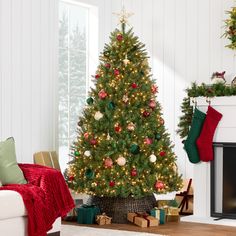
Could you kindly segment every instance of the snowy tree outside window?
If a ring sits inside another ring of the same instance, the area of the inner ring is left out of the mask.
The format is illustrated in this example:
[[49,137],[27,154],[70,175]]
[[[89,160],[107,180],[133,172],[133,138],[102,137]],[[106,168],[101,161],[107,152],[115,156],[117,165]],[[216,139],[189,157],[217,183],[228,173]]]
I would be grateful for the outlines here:
[[88,38],[89,8],[72,2],[61,1],[59,9],[59,78],[58,82],[59,124],[58,130],[59,156],[62,170],[66,168],[66,164],[69,160],[68,154],[70,145],[76,137],[76,128],[79,114],[81,113],[86,101],[86,94],[89,86],[88,63]]

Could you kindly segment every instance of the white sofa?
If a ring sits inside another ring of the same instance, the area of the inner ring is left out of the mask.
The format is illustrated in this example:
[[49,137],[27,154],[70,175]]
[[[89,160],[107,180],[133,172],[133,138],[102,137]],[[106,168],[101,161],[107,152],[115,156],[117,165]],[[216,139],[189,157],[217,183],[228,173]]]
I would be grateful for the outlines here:
[[[14,191],[6,190],[1,190],[0,193],[0,235],[3,236],[27,236],[27,212],[23,202],[23,200],[20,194]],[[48,233],[48,235],[53,236],[59,236],[60,234],[61,222],[61,218],[57,218],[53,225],[53,227]]]

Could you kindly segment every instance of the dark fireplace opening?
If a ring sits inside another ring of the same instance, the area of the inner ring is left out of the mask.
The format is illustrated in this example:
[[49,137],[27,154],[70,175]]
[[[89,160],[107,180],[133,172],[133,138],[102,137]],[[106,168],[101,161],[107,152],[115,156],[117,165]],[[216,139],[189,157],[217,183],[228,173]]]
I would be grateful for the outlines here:
[[213,143],[214,153],[214,161],[211,162],[211,217],[225,218],[236,219],[236,143],[228,143],[222,142],[224,143]]

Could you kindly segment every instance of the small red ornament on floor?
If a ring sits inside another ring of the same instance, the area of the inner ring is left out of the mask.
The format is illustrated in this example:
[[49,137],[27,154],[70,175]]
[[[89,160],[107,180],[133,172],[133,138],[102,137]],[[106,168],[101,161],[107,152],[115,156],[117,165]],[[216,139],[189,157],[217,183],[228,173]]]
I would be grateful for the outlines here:
[[114,187],[115,186],[115,182],[114,181],[110,181],[109,184],[110,187]]
[[116,38],[119,42],[123,40],[123,38],[122,34],[117,34],[117,37]]
[[133,177],[137,176],[137,169],[133,168],[132,167],[131,174],[132,178]]

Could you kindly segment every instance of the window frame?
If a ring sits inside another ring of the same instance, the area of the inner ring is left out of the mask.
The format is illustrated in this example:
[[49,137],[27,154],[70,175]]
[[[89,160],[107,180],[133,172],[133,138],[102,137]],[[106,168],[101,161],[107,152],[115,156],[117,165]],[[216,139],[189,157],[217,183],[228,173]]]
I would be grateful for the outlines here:
[[[86,35],[87,39],[86,46],[86,88],[85,95],[87,98],[90,87],[93,87],[92,77],[90,76],[95,73],[98,63],[98,41],[99,37],[98,30],[98,8],[97,6],[88,4],[81,1],[71,0],[60,0],[58,6],[58,12],[60,8],[59,7],[61,3],[67,4],[84,7],[88,9],[87,30]],[[59,162],[62,164],[61,169],[63,170],[66,168],[65,163],[65,156],[60,156],[60,152],[59,140],[62,140],[59,136],[59,96],[58,91],[59,93],[59,86],[58,88],[59,82],[59,67],[58,65],[57,88],[57,118],[56,139],[56,147],[58,154],[59,158]],[[68,140],[70,146],[73,140],[72,141],[71,137],[68,137],[63,140]],[[57,42],[58,48],[57,52],[58,54],[58,64],[59,62],[59,52],[60,46]],[[70,160],[69,157],[70,150],[68,150],[68,157],[66,161],[67,162]],[[68,128],[70,131],[70,124],[68,124]],[[58,14],[58,24],[60,19]],[[59,26],[58,28],[58,36],[59,34]],[[75,127],[74,126],[75,132],[77,127]],[[59,36],[58,38],[58,42],[59,42]]]

